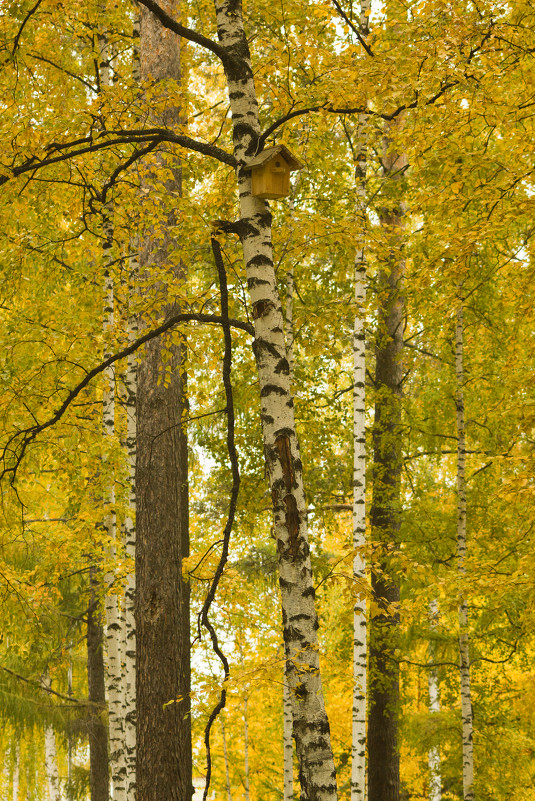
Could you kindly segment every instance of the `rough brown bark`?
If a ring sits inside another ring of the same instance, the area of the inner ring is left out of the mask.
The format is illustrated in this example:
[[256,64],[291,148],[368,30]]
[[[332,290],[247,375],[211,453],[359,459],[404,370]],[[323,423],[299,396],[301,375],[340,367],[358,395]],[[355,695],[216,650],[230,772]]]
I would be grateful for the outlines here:
[[93,568],[90,573],[90,597],[89,610],[87,616],[87,654],[88,692],[90,705],[89,712],[90,786],[90,793],[91,801],[108,801],[109,794],[108,732],[104,714],[106,705],[105,694],[105,677],[103,651],[103,631],[96,591],[96,579]]
[[[378,306],[379,321],[376,346],[375,401],[375,415],[373,435],[373,489],[370,513],[371,535],[375,550],[374,568],[372,572],[372,589],[377,606],[382,612],[370,619],[370,668],[368,746],[368,801],[399,801],[398,709],[399,695],[399,668],[393,656],[398,620],[396,609],[399,599],[399,581],[393,574],[389,553],[392,543],[397,543],[400,524],[401,431],[400,422],[400,407],[402,372],[401,355],[403,343],[403,306],[402,283],[404,264],[401,252],[402,210],[399,202],[393,197],[391,206],[382,210],[381,221],[387,244],[387,255],[377,274]],[[386,174],[398,175],[404,159],[388,149],[386,142],[384,161]]]
[[[137,798],[141,801],[189,801],[193,793],[191,762],[189,588],[182,578],[182,559],[189,554],[187,439],[182,425],[186,403],[185,364],[185,344],[172,345],[169,340],[159,337],[146,345],[139,365],[137,396],[137,463],[136,467],[137,511],[136,573],[137,693]],[[141,78],[159,82],[169,78],[180,81],[180,40],[143,8],[140,40]],[[168,263],[173,244],[170,232],[175,222],[171,210],[158,231],[145,231],[140,251],[140,273],[142,281],[152,270],[164,267],[169,274],[173,269]],[[153,307],[155,298],[164,296],[165,317],[180,311],[163,284],[147,282],[147,304]],[[178,127],[179,111],[170,103],[157,119],[169,127]],[[180,166],[177,160],[173,176],[165,185],[168,198],[180,192]],[[173,3],[162,3],[166,10],[178,17],[178,6]],[[179,270],[175,270],[175,281],[183,280]],[[155,313],[160,320],[161,308]]]

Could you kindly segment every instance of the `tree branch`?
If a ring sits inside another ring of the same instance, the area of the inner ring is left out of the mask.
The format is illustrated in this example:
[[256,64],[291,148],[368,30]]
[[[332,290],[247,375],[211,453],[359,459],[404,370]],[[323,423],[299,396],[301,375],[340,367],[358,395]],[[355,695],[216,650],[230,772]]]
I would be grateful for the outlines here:
[[[112,355],[86,373],[85,377],[69,392],[66,398],[53,415],[43,423],[37,423],[11,436],[2,450],[0,461],[4,466],[0,472],[0,482],[6,475],[11,474],[10,484],[13,486],[16,477],[16,473],[28,447],[38,435],[58,422],[64,415],[72,403],[91,381],[111,365],[139,349],[142,345],[165,332],[177,324],[194,321],[204,323],[233,326],[254,336],[254,327],[249,323],[233,319],[225,319],[221,316],[197,313],[182,313],[171,317],[161,325],[143,335],[117,353]],[[11,466],[5,466],[9,455],[13,457],[15,463]]]
[[214,53],[224,63],[233,63],[233,59],[221,45],[208,37],[182,25],[174,19],[162,8],[153,0],[139,0],[139,3],[144,6],[156,16],[164,27],[172,31],[178,35],[203,47]]
[[28,12],[21,25],[17,34],[15,38],[11,55],[14,55],[18,47],[21,36],[25,26],[31,17],[36,11],[41,4],[42,0],[38,0],[35,4]]
[[363,48],[370,57],[374,57],[374,53],[364,39],[358,26],[353,23],[336,0],[332,0],[333,4],[335,7],[338,13],[344,20],[355,34]]
[[[55,156],[48,156],[40,160],[33,157],[17,167],[7,167],[3,165],[0,169],[7,169],[11,174],[0,175],[0,186],[12,179],[29,172],[33,171],[92,152],[96,152],[116,145],[149,142],[155,147],[163,142],[170,142],[185,148],[214,158],[235,168],[238,164],[233,156],[217,146],[195,140],[187,136],[176,134],[165,129],[131,130],[105,131],[99,134],[96,142],[94,137],[90,136],[67,143],[51,143],[47,148],[49,152],[60,152]],[[86,145],[75,150],[68,149],[82,144]],[[109,136],[116,136],[111,139],[105,139]]]
[[235,516],[240,483],[239,466],[234,434],[235,424],[231,372],[232,347],[230,322],[228,316],[228,293],[226,273],[218,240],[213,235],[211,241],[212,249],[218,273],[221,297],[221,311],[225,346],[223,364],[223,380],[226,398],[227,426],[227,447],[232,473],[232,483],[227,520],[223,533],[223,546],[219,562],[200,614],[200,620],[211,636],[213,649],[223,665],[224,679],[219,700],[210,715],[205,728],[205,741],[207,764],[203,801],[207,800],[210,785],[211,771],[210,733],[214,722],[226,703],[226,682],[231,674],[227,658],[220,648],[216,632],[208,617],[208,613],[215,596],[219,582],[228,558],[230,537]]

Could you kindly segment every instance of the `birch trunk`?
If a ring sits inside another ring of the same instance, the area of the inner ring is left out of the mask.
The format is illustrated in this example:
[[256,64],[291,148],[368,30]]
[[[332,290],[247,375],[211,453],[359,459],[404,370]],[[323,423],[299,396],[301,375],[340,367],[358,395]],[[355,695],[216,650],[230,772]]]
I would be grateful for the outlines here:
[[13,767],[12,792],[12,801],[18,801],[19,797],[20,764],[20,742],[17,738],[15,749]]
[[248,694],[245,693],[243,701],[244,729],[244,774],[245,796],[245,801],[250,801],[250,792],[249,769],[249,745],[248,722]]
[[[457,452],[457,546],[458,566],[461,582],[466,573],[465,562],[467,549],[466,530],[466,481],[465,477],[466,457],[464,391],[463,346],[463,306],[459,305],[456,316],[456,345],[455,349],[457,432],[458,441]],[[474,779],[473,746],[473,725],[470,680],[470,668],[468,622],[468,607],[465,599],[461,598],[459,609],[459,637],[462,733],[463,769],[463,801],[474,801],[473,783]]]
[[[283,801],[293,801],[294,790],[293,773],[293,723],[291,695],[287,673],[288,665],[285,659],[284,663],[283,688]],[[292,263],[287,272],[286,281],[286,297],[284,321],[284,326],[290,384],[291,388],[294,380],[294,353],[293,349],[294,343],[293,315],[294,279],[294,268]],[[293,188],[289,203],[290,213],[293,216],[294,209]]]
[[285,669],[283,684],[283,784],[283,801],[293,801],[294,792],[293,777],[293,740],[292,736],[293,722],[292,712],[291,695]]
[[261,416],[266,464],[274,511],[274,532],[277,544],[285,645],[293,715],[293,724],[302,793],[310,801],[325,801],[336,798],[336,782],[328,721],[325,710],[319,667],[317,625],[308,540],[306,505],[302,477],[302,468],[295,426],[287,356],[284,338],[282,310],[274,273],[271,238],[271,218],[268,202],[251,196],[251,174],[242,168],[256,153],[260,131],[258,109],[248,44],[244,31],[240,4],[234,0],[215,1],[218,38],[227,55],[224,64],[232,113],[234,153],[239,166],[237,170],[241,218],[239,223],[255,330],[254,351],[258,370],[261,400]]
[[[136,793],[136,649],[135,598],[136,584],[135,571],[130,571],[127,577],[124,600],[124,643],[123,647],[124,663],[123,687],[124,691],[124,741],[126,772],[126,796],[129,801],[134,801]],[[126,557],[135,565],[136,541],[135,516],[136,512],[136,486],[135,482],[137,421],[136,416],[137,372],[137,356],[133,354],[128,357],[125,382],[126,388],[127,437],[126,441],[128,470],[129,502],[129,512],[124,521],[125,549]],[[134,341],[138,335],[137,317],[129,314],[129,342]],[[131,279],[137,278],[138,266],[137,257],[131,261]],[[135,280],[131,280],[132,288]]]
[[[105,594],[107,667],[106,680],[108,701],[109,757],[114,801],[126,801],[125,790],[125,774],[123,721],[124,717],[122,683],[122,626],[117,595],[115,591]],[[110,355],[110,344],[114,326],[114,283],[111,265],[113,258],[113,205],[110,200],[102,209],[102,220],[104,279],[103,318],[104,359]],[[110,366],[103,372],[103,400],[102,419],[104,446],[106,451],[106,439],[115,437],[115,367]],[[104,508],[104,528],[108,543],[108,556],[113,563],[116,555],[116,525],[114,476],[105,477],[106,483],[103,496]],[[99,37],[99,68],[101,85],[104,89],[110,86],[110,48],[107,36],[104,32]],[[106,588],[113,586],[115,577],[112,571],[105,576]]]
[[[429,801],[441,801],[441,773],[440,752],[438,746],[435,745],[430,748],[428,755],[429,775]],[[429,672],[428,677],[429,703],[429,710],[431,714],[440,712],[440,688],[438,676],[438,671],[436,667],[432,667]],[[435,598],[430,605],[430,621],[431,629],[435,629],[438,616],[438,604]],[[436,656],[435,651],[434,643],[431,641],[429,649],[430,662],[434,662]]]
[[[123,645],[124,677],[123,681],[124,693],[124,742],[126,769],[126,794],[128,801],[135,801],[136,795],[136,639],[135,616],[135,569],[127,574],[124,598],[124,641]],[[128,511],[124,521],[125,556],[135,565],[136,541],[135,517],[136,513],[136,486],[135,482],[137,425],[136,410],[137,382],[137,354],[133,353],[128,357],[125,381],[127,429],[126,436],[127,476],[129,494]],[[139,276],[139,237],[133,236],[130,243],[129,275],[128,334],[130,343],[138,337],[139,329],[137,314],[133,301]],[[133,63],[133,81],[139,85],[140,81],[140,56],[139,52],[140,16],[136,5],[134,12],[133,37],[134,44]]]
[[49,801],[62,801],[62,797],[57,758],[57,749],[55,732],[52,726],[45,725],[45,760],[48,795]]
[[[73,794],[72,793],[73,788],[72,781],[72,735],[71,728],[69,727],[67,739],[67,784],[66,788],[68,801],[72,801]],[[72,658],[69,663],[68,672],[68,694],[71,698],[73,694],[73,686],[72,682],[73,676]],[[72,654],[73,643],[71,641],[69,648],[70,653]]]
[[[354,452],[353,475],[353,547],[354,551],[353,574],[355,589],[358,595],[354,605],[353,622],[353,680],[351,801],[364,801],[366,794],[366,707],[367,685],[367,606],[363,586],[366,580],[366,563],[364,552],[366,541],[366,470],[365,391],[366,363],[365,318],[367,263],[364,243],[366,226],[366,172],[367,166],[366,115],[359,115],[357,142],[358,147],[355,179],[356,183],[358,223],[361,228],[360,240],[355,259],[354,293],[356,310],[354,320],[353,343],[353,448]],[[360,25],[363,37],[368,35],[369,0],[362,0]]]
[[403,329],[403,300],[402,283],[404,268],[402,253],[403,213],[396,186],[406,159],[392,150],[389,141],[385,139],[383,161],[385,168],[385,193],[390,196],[390,205],[380,211],[387,253],[377,272],[378,310],[378,327],[376,343],[375,414],[373,433],[373,485],[370,519],[372,542],[376,552],[376,568],[372,572],[372,590],[375,601],[381,612],[370,620],[370,668],[368,742],[368,801],[399,801],[398,711],[399,695],[399,668],[392,656],[398,624],[399,584],[393,577],[388,555],[391,544],[397,542],[400,524],[401,434],[401,401]]
[[228,801],[232,801],[231,793],[230,776],[228,755],[227,748],[226,735],[224,723],[224,718],[221,714],[220,721],[221,729],[223,746],[223,750],[225,767],[226,787],[227,797]]
[[[136,490],[137,498],[136,575],[136,629],[137,651],[136,689],[137,707],[137,797],[142,801],[189,801],[193,793],[190,709],[190,664],[189,585],[182,577],[182,561],[189,553],[188,528],[188,464],[187,439],[183,426],[186,409],[185,342],[177,345],[156,338],[145,346],[138,366]],[[164,80],[180,81],[180,40],[161,25],[151,13],[143,9],[141,17],[140,55],[142,81],[151,81],[158,100],[158,117],[151,116],[151,122],[179,130],[180,115],[174,101],[166,100]],[[151,277],[151,270],[172,275],[176,286],[183,281],[182,269],[170,264],[169,254],[173,251],[172,230],[176,223],[171,207],[159,225],[144,232],[140,247],[140,275],[147,287],[143,292],[149,307],[157,306],[157,314],[171,315],[180,311],[176,299],[168,296],[168,287]],[[176,197],[181,191],[181,173],[178,159],[164,185],[166,198]],[[153,174],[146,177],[146,188],[162,166],[169,173],[169,162],[165,163],[163,154],[157,154]],[[180,14],[177,1],[161,4],[170,13]]]
[[90,594],[87,618],[87,659],[89,714],[88,726],[90,767],[89,778],[91,801],[109,801],[109,780],[108,735],[107,727],[104,721],[106,709],[105,688],[105,676],[103,652],[103,631],[101,623],[99,610],[100,606],[97,594],[97,580],[95,576],[95,569],[91,567],[89,578]]

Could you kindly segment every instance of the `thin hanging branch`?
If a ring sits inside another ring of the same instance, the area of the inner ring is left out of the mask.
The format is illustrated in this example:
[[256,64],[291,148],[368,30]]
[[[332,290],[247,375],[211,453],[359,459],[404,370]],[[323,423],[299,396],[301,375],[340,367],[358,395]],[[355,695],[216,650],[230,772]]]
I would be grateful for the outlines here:
[[235,421],[231,380],[231,362],[232,356],[231,327],[228,315],[228,293],[226,273],[223,261],[220,244],[212,235],[211,244],[219,280],[221,299],[221,312],[224,337],[223,378],[226,400],[227,424],[227,447],[232,475],[232,483],[227,520],[223,533],[223,545],[219,562],[199,617],[202,624],[209,632],[213,649],[223,665],[224,678],[219,700],[213,709],[206,724],[204,737],[207,761],[206,782],[204,790],[203,801],[207,800],[211,777],[211,761],[210,738],[211,729],[217,717],[226,704],[226,683],[230,673],[229,663],[219,644],[216,632],[207,614],[214,599],[221,576],[228,558],[230,536],[236,512],[240,481],[239,466],[234,434]]

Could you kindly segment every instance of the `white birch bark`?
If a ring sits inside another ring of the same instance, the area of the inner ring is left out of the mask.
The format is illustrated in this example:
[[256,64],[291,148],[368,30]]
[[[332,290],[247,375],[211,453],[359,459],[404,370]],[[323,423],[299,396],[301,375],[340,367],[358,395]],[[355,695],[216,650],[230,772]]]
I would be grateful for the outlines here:
[[364,552],[366,541],[366,507],[365,503],[366,477],[365,388],[366,355],[365,350],[365,316],[367,263],[364,242],[364,234],[366,223],[366,115],[360,115],[358,131],[358,158],[356,168],[356,182],[359,224],[362,231],[355,259],[354,293],[355,301],[355,310],[353,340],[353,449],[354,453],[353,476],[353,546],[354,550],[353,575],[356,590],[358,595],[354,605],[353,624],[353,677],[351,801],[361,801],[365,798],[366,776],[366,705],[367,681],[367,606],[363,588],[366,577],[366,563]]
[[[291,696],[287,675],[287,663],[285,659],[284,665],[283,686],[283,801],[293,801],[294,790],[293,775],[293,722]],[[294,286],[294,267],[292,262],[288,269],[286,279],[286,297],[284,317],[284,326],[290,385],[293,386],[294,376],[294,350],[293,308]],[[295,186],[293,186],[289,202],[289,207],[293,231],[294,198]]]
[[244,774],[245,796],[245,801],[250,801],[250,790],[249,767],[249,745],[248,722],[248,695],[245,691],[243,702],[244,732]]
[[286,665],[285,663],[283,682],[283,801],[293,801],[294,792],[293,773],[293,740],[292,736],[293,722],[291,697],[291,693],[286,675]]
[[[123,721],[124,717],[122,683],[122,624],[116,592],[108,592],[105,599],[107,668],[106,679],[108,701],[109,747],[113,798],[117,801],[126,801],[124,782],[125,777],[123,735]],[[110,355],[110,340],[114,325],[114,285],[111,267],[113,246],[113,206],[110,200],[102,209],[104,279],[103,331],[104,349],[104,359]],[[103,372],[103,398],[102,421],[104,442],[115,434],[115,369],[111,366]],[[114,478],[109,476],[103,492],[104,512],[104,527],[108,543],[108,556],[112,562],[116,554],[115,546],[117,533],[116,527]],[[100,79],[102,88],[110,86],[110,49],[107,36],[104,32],[99,37]],[[113,586],[114,575],[111,571],[105,578],[106,587]]]
[[[123,650],[124,672],[123,684],[124,690],[124,737],[126,798],[130,801],[135,801],[136,795],[136,638],[135,615],[135,571],[133,567],[127,576],[124,599],[124,635]],[[126,442],[129,497],[128,510],[124,523],[125,556],[135,565],[136,537],[135,519],[136,507],[136,444],[137,426],[136,407],[137,385],[137,356],[134,352],[128,357],[125,381],[126,399],[127,431]],[[132,252],[129,262],[129,298],[133,297],[139,273],[139,243],[137,237],[133,237],[130,244]],[[139,84],[140,80],[139,46],[140,26],[140,17],[136,7],[133,30],[134,47],[133,66],[133,81]],[[139,327],[136,310],[129,305],[128,314],[128,333],[130,343],[138,337]]]
[[[72,798],[72,760],[73,756],[72,741],[72,735],[69,728],[68,737],[67,766],[67,796],[69,800]],[[70,660],[68,670],[68,694],[71,698],[73,694],[72,680],[73,676],[72,660]],[[69,648],[70,653],[72,654],[73,643],[71,641]]]
[[[440,752],[438,746],[434,745],[429,750],[428,755],[429,777],[429,801],[441,801],[441,773]],[[429,706],[429,710],[431,714],[440,712],[440,688],[438,676],[438,671],[436,667],[431,667],[428,676]],[[431,629],[435,629],[438,616],[438,603],[436,599],[433,599],[430,604],[429,612]],[[430,661],[434,663],[435,657],[435,651],[434,644],[430,643],[429,651]]]
[[294,730],[302,790],[310,801],[325,801],[336,798],[336,781],[328,720],[326,715],[319,669],[317,622],[309,552],[306,504],[302,478],[302,467],[296,433],[283,325],[283,317],[273,264],[270,216],[268,202],[251,196],[251,174],[243,168],[256,152],[260,131],[258,109],[248,44],[244,31],[240,5],[234,0],[216,0],[218,39],[228,55],[224,62],[233,122],[234,154],[239,165],[237,171],[241,211],[240,229],[250,297],[255,325],[254,351],[258,370],[261,400],[261,416],[266,464],[274,511],[274,532],[277,544],[285,645],[292,704]]
[[[357,160],[355,174],[357,201],[357,220],[360,230],[359,241],[355,259],[354,291],[355,309],[353,341],[353,504],[352,515],[354,556],[353,573],[355,587],[358,593],[353,612],[353,677],[351,801],[363,801],[366,796],[366,714],[367,692],[367,607],[366,598],[362,589],[366,579],[366,561],[364,553],[366,542],[366,446],[365,413],[366,392],[365,387],[366,365],[365,308],[366,298],[367,262],[365,247],[366,214],[367,128],[367,115],[361,113],[358,120],[357,143]],[[371,0],[360,0],[360,32],[365,39],[369,33],[369,15],[371,8]]]
[[[458,442],[457,451],[457,550],[459,575],[462,581],[466,573],[465,561],[467,550],[466,527],[466,480],[465,476],[466,460],[463,355],[463,308],[461,304],[457,309],[456,320],[455,355],[456,389],[457,431]],[[473,725],[470,678],[469,638],[468,631],[468,605],[462,596],[459,607],[459,641],[462,731],[463,773],[463,801],[474,801],[473,783],[474,779],[473,746]]]
[[227,748],[226,735],[223,714],[220,717],[220,723],[222,736],[225,771],[226,783],[226,787],[227,797],[228,801],[232,801],[230,780],[230,776],[228,755]]
[[47,780],[48,797],[50,801],[62,801],[62,797],[57,758],[57,749],[55,732],[52,726],[46,724],[44,733],[45,749],[45,764]]
[[20,741],[17,739],[15,746],[13,768],[12,791],[12,801],[18,801],[19,795],[20,766]]

